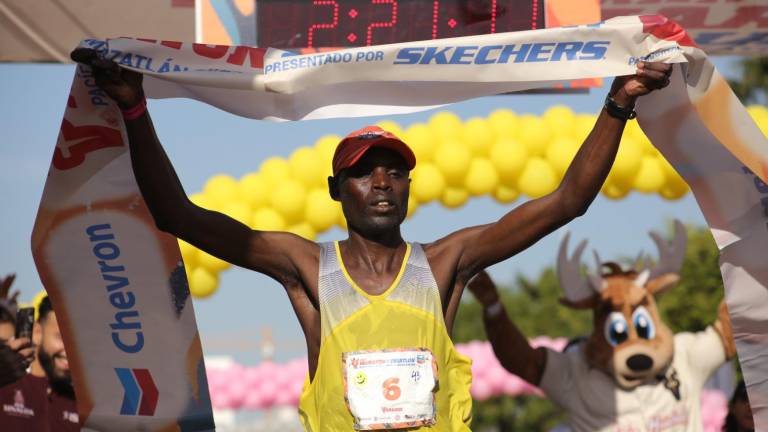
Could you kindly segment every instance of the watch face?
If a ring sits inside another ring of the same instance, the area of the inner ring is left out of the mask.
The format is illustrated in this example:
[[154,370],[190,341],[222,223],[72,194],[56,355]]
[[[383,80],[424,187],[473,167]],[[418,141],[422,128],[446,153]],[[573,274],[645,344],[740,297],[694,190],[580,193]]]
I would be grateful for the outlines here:
[[258,0],[256,10],[257,46],[287,49],[332,47],[354,47],[443,38],[544,28],[544,0],[321,0],[307,1],[285,0]]

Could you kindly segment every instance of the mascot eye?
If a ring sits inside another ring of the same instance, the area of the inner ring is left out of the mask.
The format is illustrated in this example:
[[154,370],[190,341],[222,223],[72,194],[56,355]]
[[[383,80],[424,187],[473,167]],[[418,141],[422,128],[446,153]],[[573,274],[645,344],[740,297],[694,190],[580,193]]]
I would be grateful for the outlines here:
[[616,346],[628,339],[628,326],[623,314],[618,312],[612,312],[608,317],[605,324],[604,335],[606,339],[612,346]]
[[655,336],[655,327],[649,312],[643,306],[639,306],[634,312],[632,318],[633,324],[639,337],[643,339],[653,339]]

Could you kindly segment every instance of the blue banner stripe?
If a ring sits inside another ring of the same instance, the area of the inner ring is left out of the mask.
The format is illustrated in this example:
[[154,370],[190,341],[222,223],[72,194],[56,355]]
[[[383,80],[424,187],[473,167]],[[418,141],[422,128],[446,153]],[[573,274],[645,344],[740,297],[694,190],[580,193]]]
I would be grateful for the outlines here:
[[135,379],[130,369],[124,368],[115,368],[115,371],[125,391],[120,413],[122,415],[136,415],[138,409],[141,392]]

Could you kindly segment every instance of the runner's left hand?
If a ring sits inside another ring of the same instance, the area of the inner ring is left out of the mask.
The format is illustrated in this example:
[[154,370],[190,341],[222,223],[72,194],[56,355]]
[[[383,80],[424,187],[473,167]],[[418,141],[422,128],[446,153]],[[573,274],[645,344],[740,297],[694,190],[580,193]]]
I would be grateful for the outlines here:
[[654,90],[661,89],[670,84],[670,78],[673,68],[672,64],[657,62],[637,62],[637,71],[635,75],[620,76],[615,78],[610,93],[616,102],[621,106],[631,106],[634,102],[636,98],[647,94]]

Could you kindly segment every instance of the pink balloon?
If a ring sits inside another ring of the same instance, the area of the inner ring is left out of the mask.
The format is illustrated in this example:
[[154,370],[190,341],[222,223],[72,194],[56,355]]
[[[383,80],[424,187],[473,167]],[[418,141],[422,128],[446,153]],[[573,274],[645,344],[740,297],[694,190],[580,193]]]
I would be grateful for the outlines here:
[[473,398],[479,400],[484,400],[488,399],[491,395],[491,388],[489,384],[483,379],[475,380],[473,379],[472,385],[470,389],[470,392]]
[[509,373],[502,384],[503,389],[503,393],[508,396],[516,396],[522,393],[524,386],[524,381],[518,377]]
[[701,409],[702,421],[706,431],[715,431],[719,432],[722,428],[726,416],[728,411],[728,402],[725,394],[717,390],[704,389],[701,395]]
[[505,394],[504,389],[504,385],[508,374],[498,363],[490,368],[485,378],[490,386],[492,395],[495,396]]
[[290,394],[289,388],[284,387],[282,388],[278,388],[276,392],[274,404],[278,406],[282,406],[293,405],[294,396]]
[[260,392],[256,391],[249,391],[245,398],[244,398],[242,407],[246,409],[255,410],[264,409],[264,400]]
[[236,380],[236,379],[229,383],[228,392],[230,393],[228,394],[230,401],[229,400],[230,405],[229,408],[237,409],[241,406],[248,392],[247,384],[241,380]]
[[271,407],[275,402],[277,395],[277,388],[273,382],[268,380],[264,380],[262,384],[258,390],[260,393],[263,400],[263,407],[267,408]]

